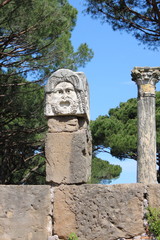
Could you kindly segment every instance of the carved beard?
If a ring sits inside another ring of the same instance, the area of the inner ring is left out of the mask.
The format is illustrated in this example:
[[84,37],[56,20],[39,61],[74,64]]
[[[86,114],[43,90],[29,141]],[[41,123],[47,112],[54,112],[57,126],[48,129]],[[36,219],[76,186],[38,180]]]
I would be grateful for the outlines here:
[[68,97],[62,99],[56,100],[53,102],[52,102],[51,106],[54,113],[61,115],[62,114],[73,114],[77,112],[78,108],[78,102]]

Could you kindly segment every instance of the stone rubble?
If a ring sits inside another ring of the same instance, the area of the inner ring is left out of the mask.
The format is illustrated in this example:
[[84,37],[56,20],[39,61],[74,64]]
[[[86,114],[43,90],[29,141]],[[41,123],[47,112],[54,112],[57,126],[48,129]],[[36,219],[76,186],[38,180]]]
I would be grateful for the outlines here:
[[141,234],[143,235],[136,236],[132,238],[119,238],[116,240],[157,240],[155,237],[147,235],[146,233]]
[[59,239],[58,235],[56,235],[48,237],[48,240],[59,240]]

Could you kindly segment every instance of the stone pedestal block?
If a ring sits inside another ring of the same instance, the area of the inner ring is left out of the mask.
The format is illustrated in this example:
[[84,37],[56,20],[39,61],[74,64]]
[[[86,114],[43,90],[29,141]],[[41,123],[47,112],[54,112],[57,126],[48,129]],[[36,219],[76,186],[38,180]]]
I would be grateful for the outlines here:
[[67,132],[47,133],[45,150],[46,154],[46,181],[52,183],[59,184],[64,183],[69,184],[73,184],[86,183],[89,179],[91,172],[91,145],[86,129],[84,129],[74,132]]

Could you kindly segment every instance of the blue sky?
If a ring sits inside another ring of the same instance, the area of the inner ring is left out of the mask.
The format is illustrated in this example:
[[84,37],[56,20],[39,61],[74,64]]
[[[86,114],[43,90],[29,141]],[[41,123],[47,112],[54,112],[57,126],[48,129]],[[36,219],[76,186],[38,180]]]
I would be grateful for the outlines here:
[[[100,115],[104,115],[108,113],[109,109],[117,107],[120,102],[125,102],[130,98],[137,97],[137,87],[135,83],[131,81],[131,71],[135,66],[142,67],[146,66],[151,67],[155,67],[159,66],[159,52],[146,49],[144,45],[139,45],[139,42],[132,36],[124,32],[114,31],[112,29],[108,24],[101,24],[99,19],[93,20],[90,15],[85,15],[81,12],[84,8],[83,4],[85,0],[69,0],[69,3],[77,9],[79,13],[78,14],[77,23],[75,28],[72,33],[71,41],[75,49],[82,43],[87,43],[94,52],[94,58],[87,64],[85,68],[79,68],[78,71],[83,71],[87,77],[90,89],[90,101],[91,105],[90,108],[91,120],[95,120]],[[123,171],[119,179],[112,182],[113,183],[131,183],[136,182],[136,162],[133,160],[129,160],[121,161],[115,158],[113,158],[109,155],[104,154],[100,156],[114,164],[118,164],[123,167]],[[160,91],[160,82],[157,85],[157,90]]]

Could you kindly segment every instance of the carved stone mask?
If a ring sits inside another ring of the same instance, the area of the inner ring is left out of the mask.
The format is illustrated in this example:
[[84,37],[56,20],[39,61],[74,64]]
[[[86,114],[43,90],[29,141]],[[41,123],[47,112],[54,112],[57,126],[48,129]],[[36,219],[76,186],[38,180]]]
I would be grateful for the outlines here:
[[85,73],[77,72],[77,73],[72,71],[68,69],[59,69],[50,76],[46,85],[45,90],[46,95],[45,108],[45,115],[48,117],[52,116],[67,115],[83,116],[87,118],[89,121],[89,92],[87,80],[84,74]]
[[58,114],[70,114],[76,113],[77,109],[79,104],[78,105],[78,100],[76,92],[73,85],[71,83],[67,82],[62,82],[58,84],[57,85],[54,90],[54,91],[51,95],[51,105],[54,112]]

